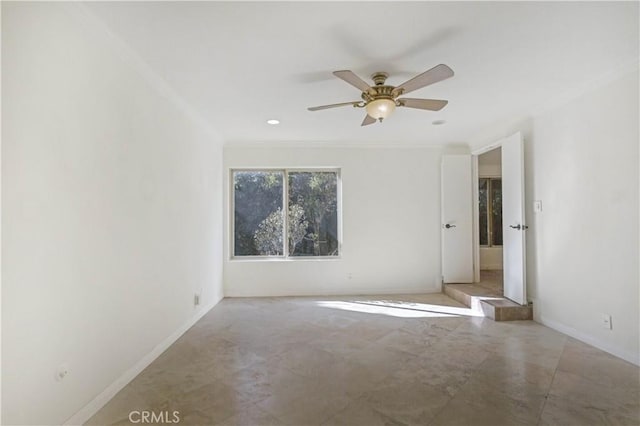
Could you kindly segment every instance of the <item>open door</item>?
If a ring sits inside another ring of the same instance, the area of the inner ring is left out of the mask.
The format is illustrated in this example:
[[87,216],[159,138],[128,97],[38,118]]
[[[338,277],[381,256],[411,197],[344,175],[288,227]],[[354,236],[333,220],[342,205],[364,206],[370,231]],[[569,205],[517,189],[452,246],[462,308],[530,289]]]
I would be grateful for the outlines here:
[[504,297],[522,305],[526,305],[526,262],[525,241],[526,229],[524,199],[524,166],[523,141],[520,132],[502,140],[502,203],[503,241]]
[[473,252],[472,223],[473,219],[472,182],[472,164],[470,155],[444,155],[442,159],[441,178],[441,209],[442,274],[444,283],[473,283]]

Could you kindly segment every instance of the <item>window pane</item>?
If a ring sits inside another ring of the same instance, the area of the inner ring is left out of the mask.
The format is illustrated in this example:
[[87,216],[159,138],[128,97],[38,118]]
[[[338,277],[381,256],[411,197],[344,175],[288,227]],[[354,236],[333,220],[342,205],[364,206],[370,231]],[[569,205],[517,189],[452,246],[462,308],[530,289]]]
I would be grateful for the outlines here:
[[233,175],[234,187],[234,256],[283,255],[283,215],[282,211],[283,199],[283,172],[249,171],[235,171]]
[[484,246],[488,245],[488,205],[487,201],[488,197],[488,179],[479,179],[479,243]]
[[289,172],[289,225],[288,229],[289,241],[289,255],[294,256],[338,256],[337,180],[337,172]]
[[492,213],[491,211],[492,231],[492,238],[491,245],[503,245],[502,230],[502,208],[501,185],[501,179],[492,179],[491,182]]

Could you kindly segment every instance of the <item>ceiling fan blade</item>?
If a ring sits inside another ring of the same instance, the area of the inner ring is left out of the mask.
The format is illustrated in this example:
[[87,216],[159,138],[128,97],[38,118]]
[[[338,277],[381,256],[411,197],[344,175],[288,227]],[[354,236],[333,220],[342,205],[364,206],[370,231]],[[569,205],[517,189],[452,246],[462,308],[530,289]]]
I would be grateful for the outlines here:
[[454,74],[453,70],[446,65],[440,64],[396,87],[395,90],[404,94],[438,82],[444,80],[453,76]]
[[351,105],[357,105],[361,103],[361,101],[351,101],[353,102],[348,102],[333,104],[306,108],[310,111],[315,111],[333,108]]
[[366,92],[370,89],[370,85],[368,84],[350,70],[343,70],[339,71],[334,71],[333,74],[337,77],[341,79],[362,91],[362,92]]
[[434,111],[438,111],[445,107],[448,103],[448,100],[423,99],[405,98],[401,98],[397,100],[401,106],[412,108],[428,110]]
[[372,124],[376,122],[376,119],[372,117],[367,114],[364,119],[361,125],[362,126],[366,126]]

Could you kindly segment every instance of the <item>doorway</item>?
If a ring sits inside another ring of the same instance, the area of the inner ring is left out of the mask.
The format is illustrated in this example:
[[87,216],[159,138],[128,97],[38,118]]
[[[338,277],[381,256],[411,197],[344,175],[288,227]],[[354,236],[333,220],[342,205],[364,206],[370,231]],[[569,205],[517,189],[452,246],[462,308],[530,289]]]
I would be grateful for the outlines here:
[[[478,283],[483,282],[480,271],[498,270],[498,263],[489,264],[492,255],[502,252],[502,287],[504,297],[522,306],[527,305],[526,278],[526,231],[528,227],[525,221],[524,149],[522,134],[518,132],[484,148],[478,150],[473,153],[474,225],[474,282]],[[480,241],[480,166],[482,160],[484,177],[490,180],[491,176],[500,177],[500,184],[487,184],[487,204],[491,202],[492,195],[497,209],[501,205],[500,219],[502,223],[502,232],[499,237],[496,233],[496,227],[492,222],[495,218],[487,217],[486,244],[482,249],[486,253],[484,266],[481,262],[480,255],[481,246]],[[484,273],[488,280],[500,279],[499,273]],[[501,203],[495,203],[496,197],[500,198]],[[499,186],[500,191],[492,191]],[[491,230],[493,224],[493,235]]]
[[502,151],[501,146],[478,155],[477,162],[478,179],[477,184],[478,189],[475,203],[477,204],[476,219],[478,226],[478,245],[479,285],[488,289],[494,294],[502,296],[504,292],[503,283],[503,233],[502,210]]
[[[489,254],[500,259],[499,253],[502,252],[502,288],[504,297],[522,306],[527,305],[526,278],[526,243],[525,232],[528,228],[525,222],[524,152],[522,134],[518,132],[491,145],[469,154],[443,155],[441,166],[441,206],[442,280],[443,284],[456,283],[479,283],[481,276],[479,230],[479,159],[481,155],[499,148],[497,152],[489,154],[495,159],[500,158],[500,166],[494,163],[493,178],[485,176],[487,198],[486,204],[493,203],[497,209],[501,208],[499,217],[502,230],[500,234],[498,223],[493,217],[486,216],[486,228],[487,248],[494,252]],[[488,279],[499,277],[499,273],[489,274]],[[500,263],[491,265],[499,271]],[[493,248],[488,242],[493,241]],[[489,228],[493,223],[493,231]]]
[[[441,203],[442,281],[446,288],[450,284],[475,283],[473,291],[482,290],[477,284],[482,284],[500,289],[500,296],[510,300],[516,306],[528,306],[526,286],[526,236],[525,207],[524,154],[522,133],[518,132],[489,146],[477,150],[470,155],[444,155],[441,164]],[[482,203],[483,218],[479,217]],[[481,247],[483,252],[482,260],[480,256]],[[483,241],[481,242],[481,223]]]

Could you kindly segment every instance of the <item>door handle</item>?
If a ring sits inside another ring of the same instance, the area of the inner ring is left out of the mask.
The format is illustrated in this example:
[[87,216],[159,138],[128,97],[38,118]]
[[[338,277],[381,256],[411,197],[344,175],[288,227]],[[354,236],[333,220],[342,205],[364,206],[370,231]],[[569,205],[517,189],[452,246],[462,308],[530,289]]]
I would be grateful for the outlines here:
[[446,224],[445,227],[446,229],[455,228],[456,226],[457,225]]
[[519,225],[510,225],[511,228],[518,230],[524,230],[528,229],[528,226],[524,225],[517,224]]

